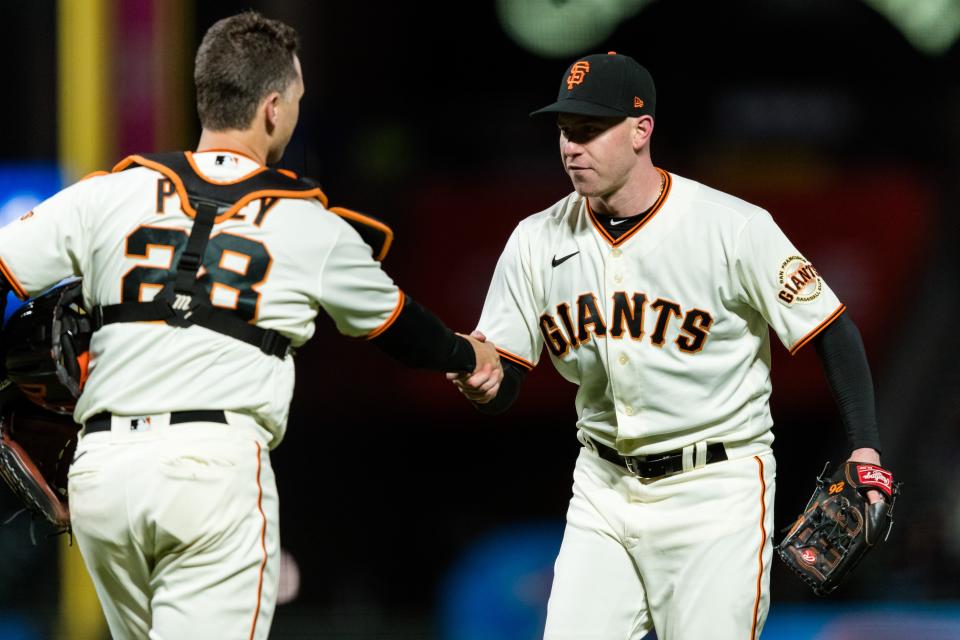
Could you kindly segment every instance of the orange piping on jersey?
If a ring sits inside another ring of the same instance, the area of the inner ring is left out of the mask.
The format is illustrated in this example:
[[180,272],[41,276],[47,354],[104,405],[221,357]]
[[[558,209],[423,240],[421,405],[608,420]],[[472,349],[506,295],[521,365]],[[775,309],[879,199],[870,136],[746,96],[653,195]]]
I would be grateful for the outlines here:
[[758,555],[758,571],[755,602],[753,610],[750,639],[755,640],[759,614],[759,610],[762,594],[762,578],[764,570],[763,555],[767,536],[765,528],[765,495],[766,489],[764,477],[764,466],[762,460],[757,456],[753,456],[759,466],[759,476],[761,487],[760,501],[761,511],[760,523],[761,537],[760,545]]
[[[220,223],[230,218],[252,201],[266,197],[272,197],[298,199],[305,199],[316,198],[325,206],[327,206],[327,196],[318,188],[302,191],[267,189],[248,193],[228,209],[215,218],[214,223]],[[132,155],[120,162],[113,168],[113,172],[118,172],[127,168],[132,164],[137,164],[154,170],[169,178],[174,184],[180,199],[181,208],[188,217],[192,218],[196,217],[196,211],[189,202],[189,198],[184,185],[177,174],[166,166],[137,155]]]
[[299,179],[299,177],[296,173],[291,170],[283,168],[277,168],[276,171],[293,179]]
[[0,258],[0,271],[17,296],[24,301],[30,297],[23,286],[19,282],[11,270],[2,258]]
[[382,247],[378,255],[374,257],[375,260],[382,261],[391,247],[394,236],[392,229],[386,225],[374,219],[354,211],[341,207],[333,207],[328,210],[337,215],[360,223],[378,230],[384,233],[385,239]]
[[404,307],[405,299],[405,295],[402,290],[398,290],[399,292],[398,302],[391,315],[382,324],[369,334],[367,335],[365,339],[370,340],[376,338],[389,328],[396,320],[398,318]]
[[262,162],[248,154],[237,150],[224,148],[212,148],[206,149],[198,149],[192,153],[202,153],[217,152],[233,154],[249,159],[259,165],[263,164]]
[[529,370],[533,370],[535,366],[534,364],[524,359],[501,348],[497,347],[496,350],[501,357],[521,366]]
[[188,151],[183,153],[190,165],[201,179],[211,184],[218,185],[230,185],[239,183],[267,170],[267,167],[261,166],[238,178],[224,181],[210,179],[199,169],[195,162],[192,152]]
[[100,176],[105,175],[109,175],[110,172],[103,170],[98,170],[89,173],[82,177],[80,181],[83,181],[91,178]]
[[268,557],[265,540],[266,535],[267,521],[262,505],[263,488],[260,481],[261,471],[261,446],[257,441],[257,473],[256,478],[258,490],[258,495],[257,506],[263,521],[261,533],[261,545],[263,553],[263,559],[260,565],[259,572],[257,592],[257,600],[253,618],[251,630],[249,638],[252,640],[255,636],[255,632],[260,610],[264,572]]
[[610,235],[596,217],[589,203],[589,199],[586,199],[586,206],[589,217],[595,228],[602,237],[612,246],[616,247],[624,243],[641,229],[659,212],[669,195],[672,185],[672,179],[669,173],[657,167],[657,171],[662,175],[664,188],[644,219],[631,230],[616,238]]
[[794,355],[805,345],[814,338],[841,315],[846,309],[845,305],[841,304],[834,312],[807,334],[791,348],[789,350],[790,355]]
[[267,197],[288,198],[293,199],[305,199],[316,198],[326,207],[327,198],[319,188],[315,188],[305,191],[267,189],[249,193],[238,201],[226,211],[215,219],[215,223],[219,223],[231,217],[248,204],[253,201]]

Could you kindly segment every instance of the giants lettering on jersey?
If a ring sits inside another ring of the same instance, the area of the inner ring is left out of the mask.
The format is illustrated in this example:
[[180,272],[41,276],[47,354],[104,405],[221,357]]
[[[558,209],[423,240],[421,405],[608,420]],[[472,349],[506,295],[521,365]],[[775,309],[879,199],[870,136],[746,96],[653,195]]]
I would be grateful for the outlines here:
[[539,318],[539,327],[549,350],[556,357],[564,357],[570,348],[576,349],[590,341],[591,337],[621,339],[626,335],[637,342],[647,336],[652,345],[663,348],[669,327],[678,324],[680,333],[674,341],[678,348],[685,353],[697,353],[704,348],[714,317],[706,310],[695,308],[684,311],[679,303],[661,298],[649,303],[646,293],[636,292],[629,296],[626,292],[618,291],[611,296],[611,304],[605,316],[611,320],[606,323],[595,293],[580,294],[573,306],[565,302],[557,305],[555,314],[545,313]]

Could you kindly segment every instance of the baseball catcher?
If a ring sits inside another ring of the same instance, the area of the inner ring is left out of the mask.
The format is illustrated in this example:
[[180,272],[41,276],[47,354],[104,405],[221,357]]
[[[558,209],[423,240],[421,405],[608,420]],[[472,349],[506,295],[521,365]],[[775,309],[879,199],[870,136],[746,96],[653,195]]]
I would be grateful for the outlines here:
[[[823,596],[833,592],[870,550],[888,537],[893,523],[893,511],[896,499],[900,492],[900,483],[895,483],[891,472],[876,465],[847,461],[830,477],[828,463],[817,480],[817,486],[803,513],[799,516],[778,548],[778,554],[785,564],[810,586],[817,595]],[[883,500],[871,503],[866,494],[871,490],[879,490],[884,496]]]
[[7,377],[0,395],[0,475],[29,512],[51,524],[57,533],[70,531],[70,521],[67,497],[67,473],[77,445],[79,427],[70,416],[85,379],[90,326],[82,307],[80,280],[55,288],[31,300],[19,308],[4,327],[3,338],[7,347],[2,355]]

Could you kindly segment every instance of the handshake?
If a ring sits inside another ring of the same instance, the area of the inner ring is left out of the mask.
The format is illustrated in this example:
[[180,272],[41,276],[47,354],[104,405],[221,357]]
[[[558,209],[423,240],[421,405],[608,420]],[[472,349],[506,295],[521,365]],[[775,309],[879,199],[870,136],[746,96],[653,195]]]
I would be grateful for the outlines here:
[[486,337],[480,331],[475,331],[469,335],[459,334],[469,342],[474,349],[476,362],[473,373],[445,373],[446,377],[455,385],[466,398],[477,404],[486,404],[496,397],[504,374],[499,355],[493,343],[486,342]]

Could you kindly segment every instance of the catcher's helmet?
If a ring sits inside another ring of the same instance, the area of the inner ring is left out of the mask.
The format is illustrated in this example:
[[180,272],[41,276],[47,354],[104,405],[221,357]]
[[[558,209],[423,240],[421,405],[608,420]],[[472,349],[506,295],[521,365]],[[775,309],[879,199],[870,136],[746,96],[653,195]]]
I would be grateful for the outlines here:
[[54,412],[68,414],[72,412],[86,380],[92,326],[84,309],[80,280],[74,280],[55,287],[27,302],[10,317],[3,330],[7,376],[33,402]]

